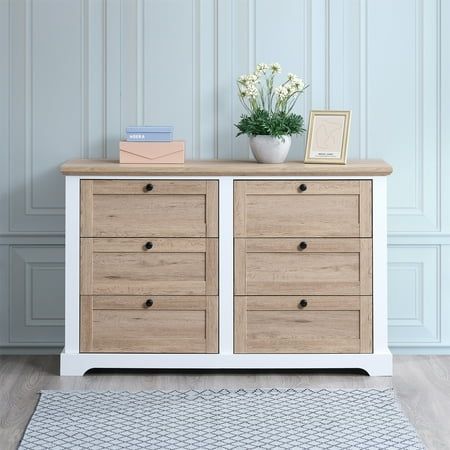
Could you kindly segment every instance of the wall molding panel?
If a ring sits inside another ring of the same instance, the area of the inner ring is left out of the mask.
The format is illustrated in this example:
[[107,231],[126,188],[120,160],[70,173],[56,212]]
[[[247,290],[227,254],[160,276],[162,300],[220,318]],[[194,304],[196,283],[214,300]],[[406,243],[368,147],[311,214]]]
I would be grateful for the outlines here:
[[[242,112],[236,93],[235,78],[252,70],[257,62],[279,62],[285,69],[305,78],[310,86],[296,107],[307,123],[310,109],[352,109],[352,126],[349,151],[351,158],[384,158],[394,166],[388,189],[390,339],[394,352],[450,353],[450,245],[450,126],[450,45],[450,2],[439,0],[197,0],[0,0],[0,99],[0,134],[3,138],[0,172],[0,311],[0,352],[52,351],[62,346],[63,296],[64,179],[57,171],[62,160],[81,157],[118,158],[118,142],[127,124],[174,124],[176,138],[186,139],[187,159],[252,159],[245,136],[237,139],[235,125]],[[303,159],[305,136],[294,138],[290,159]]]
[[441,343],[440,327],[441,295],[441,281],[440,276],[441,254],[439,245],[420,245],[408,246],[396,245],[389,248],[389,298],[397,300],[390,303],[389,319],[390,335],[390,342],[395,345],[428,344]]
[[25,345],[47,344],[60,345],[63,335],[63,323],[64,305],[60,300],[61,296],[60,292],[64,289],[64,246],[38,246],[10,245],[9,266],[11,270],[10,279],[9,314],[10,329],[9,338],[10,343]]
[[[367,88],[367,112],[369,156],[381,156],[391,161],[396,170],[389,182],[390,187],[395,183],[389,199],[389,230],[396,232],[441,231],[439,211],[440,175],[439,170],[440,146],[438,142],[440,97],[440,77],[439,32],[440,26],[439,1],[403,0],[396,2],[369,0],[367,4],[367,70],[369,74]],[[396,108],[386,108],[385,103],[379,101],[380,95],[385,95],[395,101]],[[398,19],[401,11],[402,16],[400,33]],[[379,25],[383,22],[383,33],[379,33]],[[386,133],[390,136],[389,142],[384,142]],[[370,147],[374,148],[376,153],[370,152]]]

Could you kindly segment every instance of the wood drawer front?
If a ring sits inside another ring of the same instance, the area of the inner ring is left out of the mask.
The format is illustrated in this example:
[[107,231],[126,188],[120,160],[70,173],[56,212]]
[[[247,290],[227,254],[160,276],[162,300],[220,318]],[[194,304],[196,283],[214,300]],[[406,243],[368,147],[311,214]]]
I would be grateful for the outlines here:
[[[124,353],[218,353],[218,298],[214,296],[153,296],[149,297],[119,296],[81,296],[80,352],[86,352],[111,353],[115,352]],[[153,302],[152,307],[146,307],[146,302],[150,297]]]
[[[235,239],[235,295],[297,295],[301,292],[305,295],[372,295],[372,239],[308,239],[279,239]],[[302,250],[298,244],[305,242],[308,246]]]
[[[319,296],[315,297],[301,296],[292,297],[280,296],[273,297],[263,296],[247,297],[235,297],[235,353],[372,353],[372,296]],[[299,307],[299,303],[302,298],[307,301],[307,307]]]
[[[294,237],[298,236],[321,237],[372,237],[372,189],[370,180],[352,181],[234,181],[234,228],[236,237]],[[304,185],[307,190],[301,191],[299,185]]]
[[[80,231],[82,237],[132,237],[149,236],[172,237],[218,237],[218,181],[154,180],[81,180],[81,202]],[[146,192],[145,187],[152,184],[152,190]]]
[[[218,295],[218,244],[217,239],[211,238],[156,238],[129,239],[123,238],[81,238],[81,276],[80,281],[81,295]],[[150,250],[145,247],[146,242],[151,242],[153,246]]]

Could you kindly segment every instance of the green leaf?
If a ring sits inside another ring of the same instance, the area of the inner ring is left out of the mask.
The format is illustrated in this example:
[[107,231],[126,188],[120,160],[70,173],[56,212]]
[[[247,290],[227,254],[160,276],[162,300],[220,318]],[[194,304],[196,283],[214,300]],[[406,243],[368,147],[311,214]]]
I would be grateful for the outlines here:
[[292,113],[287,113],[283,111],[272,112],[262,109],[258,109],[247,115],[242,115],[239,123],[235,124],[239,131],[236,136],[244,134],[251,136],[254,135],[268,135],[276,137],[280,137],[284,135],[302,134],[306,131],[303,127],[304,122],[302,116]]

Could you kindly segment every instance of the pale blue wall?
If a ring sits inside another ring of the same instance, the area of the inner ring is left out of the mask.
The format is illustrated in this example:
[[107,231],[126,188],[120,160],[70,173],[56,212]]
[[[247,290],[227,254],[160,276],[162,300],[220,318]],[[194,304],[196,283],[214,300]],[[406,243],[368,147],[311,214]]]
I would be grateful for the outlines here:
[[[277,61],[312,84],[297,109],[306,116],[310,108],[352,109],[353,115],[350,148],[351,158],[381,157],[393,164],[395,172],[389,180],[389,289],[390,341],[395,351],[450,352],[450,77],[450,2],[440,0],[13,0],[0,0],[0,135],[2,139],[0,174],[0,344],[4,351],[53,348],[63,342],[63,178],[56,169],[62,160],[80,157],[117,158],[117,140],[126,124],[174,123],[177,137],[187,139],[188,158],[249,158],[246,138],[236,139],[233,124],[241,114],[234,83],[237,76],[252,69],[256,63]],[[290,158],[302,159],[305,138],[295,139]]]

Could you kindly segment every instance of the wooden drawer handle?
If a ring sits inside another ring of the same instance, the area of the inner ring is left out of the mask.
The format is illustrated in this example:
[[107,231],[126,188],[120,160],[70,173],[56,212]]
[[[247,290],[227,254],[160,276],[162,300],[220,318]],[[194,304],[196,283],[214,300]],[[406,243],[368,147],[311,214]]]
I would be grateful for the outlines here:
[[300,184],[298,190],[301,192],[303,192],[307,190],[307,185],[305,184]]
[[150,184],[146,184],[144,188],[144,192],[149,192],[153,190],[154,188],[153,184],[149,183]]
[[147,299],[144,305],[145,308],[150,308],[153,304],[154,303],[152,299]]
[[299,308],[303,308],[307,306],[308,304],[307,300],[303,299],[301,300],[300,300],[299,304]]
[[150,242],[146,242],[145,246],[144,244],[145,249],[149,250],[153,248],[153,243],[149,241]]
[[299,250],[303,250],[307,248],[307,243],[303,241],[299,244],[299,247],[298,245]]

